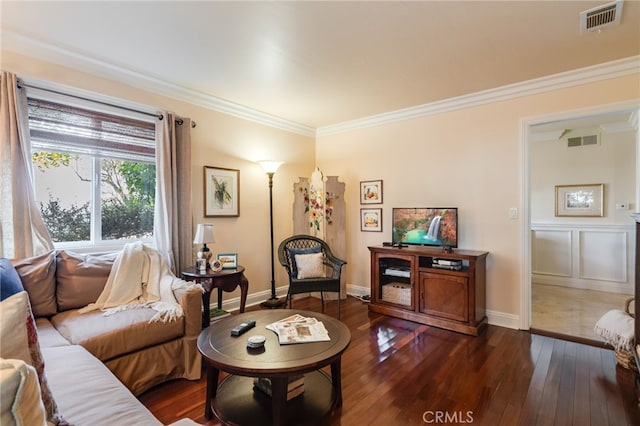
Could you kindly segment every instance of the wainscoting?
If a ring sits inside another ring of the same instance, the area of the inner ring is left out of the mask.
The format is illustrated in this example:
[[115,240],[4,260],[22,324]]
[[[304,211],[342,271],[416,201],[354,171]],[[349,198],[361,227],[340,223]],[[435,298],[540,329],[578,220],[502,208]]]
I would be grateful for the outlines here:
[[634,228],[630,218],[630,225],[592,225],[570,224],[532,224],[531,234],[532,248],[532,283],[593,290],[623,294],[633,294],[633,261],[635,242]]

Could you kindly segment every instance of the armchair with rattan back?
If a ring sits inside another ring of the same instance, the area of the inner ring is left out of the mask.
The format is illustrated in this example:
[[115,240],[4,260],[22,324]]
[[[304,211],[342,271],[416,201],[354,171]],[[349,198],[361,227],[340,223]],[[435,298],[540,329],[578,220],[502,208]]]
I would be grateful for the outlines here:
[[341,271],[346,262],[333,255],[329,246],[325,241],[317,237],[308,235],[294,235],[282,241],[278,248],[278,257],[281,264],[287,271],[289,279],[289,288],[287,296],[290,308],[292,308],[292,296],[296,294],[315,292],[320,292],[323,310],[324,308],[323,292],[338,292],[338,318],[340,318],[340,311]]

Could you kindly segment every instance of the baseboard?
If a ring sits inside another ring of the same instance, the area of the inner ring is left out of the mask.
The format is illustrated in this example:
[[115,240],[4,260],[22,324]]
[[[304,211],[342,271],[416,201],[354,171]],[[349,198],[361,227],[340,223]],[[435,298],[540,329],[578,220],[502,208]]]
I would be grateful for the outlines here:
[[[513,329],[519,329],[520,319],[519,315],[510,314],[491,310],[487,310],[486,313],[488,320],[488,324]],[[247,307],[257,305],[270,298],[270,290],[248,294],[246,305]],[[347,295],[358,297],[366,295],[370,295],[370,287],[347,284],[346,289]],[[239,311],[240,297],[227,298],[223,294],[223,301],[222,308],[228,311]],[[286,297],[288,288],[286,286],[281,288],[276,289],[276,295],[283,298]],[[217,307],[217,300],[211,303],[211,307]]]

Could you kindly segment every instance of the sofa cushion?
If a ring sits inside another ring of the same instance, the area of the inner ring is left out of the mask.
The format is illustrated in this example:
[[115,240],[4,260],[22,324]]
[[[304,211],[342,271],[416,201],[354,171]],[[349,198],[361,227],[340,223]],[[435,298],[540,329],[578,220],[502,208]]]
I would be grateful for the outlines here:
[[0,258],[0,301],[4,300],[9,297],[24,290],[20,277],[10,260],[5,258]]
[[148,409],[134,397],[128,389],[112,374],[105,365],[79,345],[43,348],[43,353],[47,366],[47,372],[51,387],[61,410],[65,415],[65,419],[75,426],[114,425],[162,425]]
[[56,275],[57,285],[56,292],[57,306],[59,311],[81,308],[95,302],[102,291],[105,285],[116,257],[118,253],[96,254],[81,254],[60,250],[56,257],[57,266]]
[[12,262],[17,271],[20,276],[24,289],[28,292],[33,314],[37,317],[54,315],[57,311],[57,307],[55,295],[55,274],[56,270],[55,251],[50,251],[44,254],[26,259],[14,260]]
[[19,359],[34,367],[38,375],[42,401],[46,409],[48,421],[57,424],[62,420],[48,385],[44,370],[45,366],[39,345],[35,322],[30,308],[28,295],[26,291],[22,291],[0,302],[0,357],[7,359]]
[[184,336],[184,315],[174,321],[163,322],[159,321],[150,323],[149,321],[157,312],[150,308],[136,308],[125,310],[106,316],[100,310],[81,314],[76,310],[65,311],[54,316],[51,320],[54,326],[64,338],[73,344],[80,344],[100,360],[107,361],[115,357],[172,340]]
[[39,344],[41,349],[46,347],[65,346],[72,344],[64,338],[55,328],[48,318],[37,318],[36,321],[36,325],[38,337]]
[[37,373],[33,367],[21,360],[0,358],[0,424],[5,425],[35,425],[46,426],[46,413],[41,399],[40,390]]

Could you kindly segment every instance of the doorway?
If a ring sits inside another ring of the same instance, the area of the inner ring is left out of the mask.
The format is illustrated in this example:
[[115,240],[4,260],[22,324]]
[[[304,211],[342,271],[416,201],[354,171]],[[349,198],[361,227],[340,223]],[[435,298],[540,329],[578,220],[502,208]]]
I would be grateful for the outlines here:
[[[638,179],[639,149],[637,104],[621,103],[583,111],[563,113],[524,121],[525,203],[525,281],[527,285],[523,292],[522,312],[529,314],[523,323],[525,329],[579,341],[600,341],[592,331],[596,321],[611,308],[624,309],[625,303],[633,294],[634,223],[630,215],[638,210],[639,190]],[[558,192],[555,186],[588,184],[603,183],[602,215],[589,216],[557,214]]]

